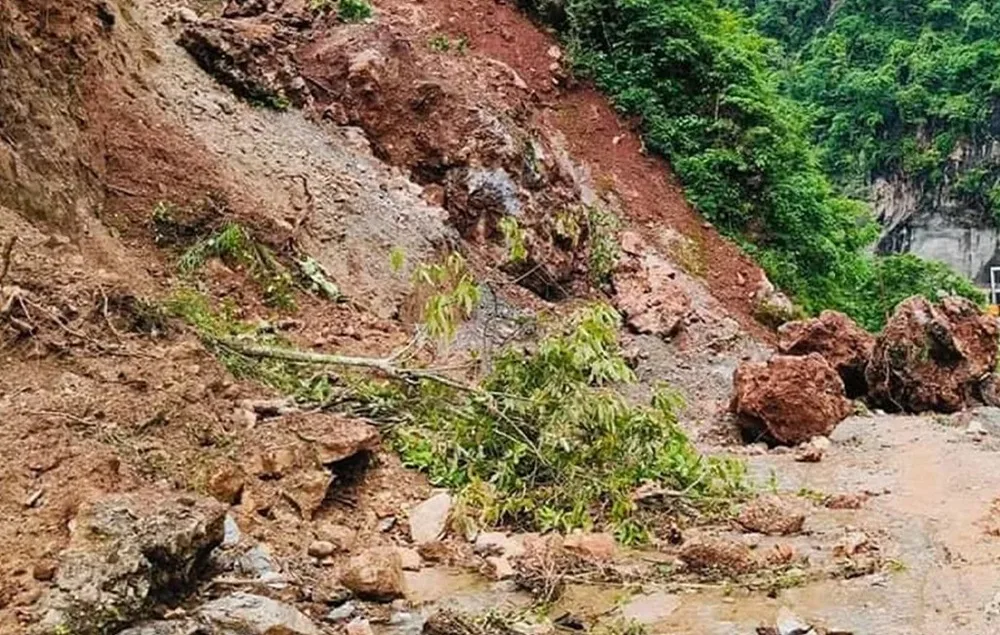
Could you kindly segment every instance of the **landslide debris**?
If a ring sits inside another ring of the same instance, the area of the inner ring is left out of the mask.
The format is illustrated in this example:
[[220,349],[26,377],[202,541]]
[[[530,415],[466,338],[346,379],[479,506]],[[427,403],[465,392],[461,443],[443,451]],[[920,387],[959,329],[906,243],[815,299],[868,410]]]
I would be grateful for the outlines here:
[[823,311],[818,318],[790,322],[781,326],[778,331],[779,338],[778,349],[784,355],[806,355],[814,352],[820,354],[839,374],[844,383],[847,396],[852,399],[865,395],[868,389],[865,377],[865,370],[871,358],[876,338],[859,326],[845,314],[834,311]]

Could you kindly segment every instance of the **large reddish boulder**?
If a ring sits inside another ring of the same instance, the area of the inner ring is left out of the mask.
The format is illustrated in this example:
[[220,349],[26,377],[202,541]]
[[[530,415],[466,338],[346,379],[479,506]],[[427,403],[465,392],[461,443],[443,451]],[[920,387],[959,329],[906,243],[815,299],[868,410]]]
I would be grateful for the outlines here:
[[865,371],[875,345],[875,338],[844,314],[834,311],[823,311],[818,318],[791,322],[782,325],[778,331],[779,339],[778,348],[781,353],[791,355],[806,355],[814,352],[822,355],[839,374],[844,383],[848,398],[862,397],[867,391]]
[[928,411],[953,412],[961,409],[971,401],[980,398],[980,383],[989,378],[996,365],[998,328],[996,319],[983,314],[975,304],[961,297],[948,297],[936,305],[916,295],[899,304],[877,341],[866,375],[871,399],[886,410],[916,412]]
[[744,363],[734,373],[734,392],[731,407],[741,427],[751,435],[779,443],[793,445],[807,441],[816,436],[827,436],[852,410],[851,402],[845,396],[843,383],[838,374],[820,354],[812,353],[805,356],[775,356],[765,363]]

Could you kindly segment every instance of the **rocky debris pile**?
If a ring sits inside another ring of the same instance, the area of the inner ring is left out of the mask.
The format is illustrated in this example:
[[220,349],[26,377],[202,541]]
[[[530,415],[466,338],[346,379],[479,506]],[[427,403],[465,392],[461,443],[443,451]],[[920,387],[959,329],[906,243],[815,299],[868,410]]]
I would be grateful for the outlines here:
[[647,248],[642,239],[632,232],[626,232],[621,236],[622,256],[612,274],[612,281],[615,291],[615,305],[624,314],[626,325],[636,333],[657,335],[666,338],[673,336],[683,328],[685,319],[691,307],[690,299],[677,279],[678,271],[663,258]]
[[878,338],[866,374],[870,399],[878,406],[893,411],[922,412],[927,411],[954,412],[981,398],[980,386],[996,368],[998,327],[996,319],[983,314],[973,303],[961,297],[948,297],[936,305],[921,297],[912,297],[901,303]]
[[110,632],[141,618],[156,603],[176,600],[183,589],[189,589],[207,566],[210,552],[223,541],[225,508],[213,500],[184,495],[168,495],[155,491],[106,498],[82,508],[72,523],[72,533],[68,548],[61,554],[52,587],[40,600],[40,633],[69,632],[73,633]]
[[859,398],[867,393],[865,372],[875,346],[875,338],[845,315],[834,311],[823,311],[818,318],[791,322],[782,325],[778,331],[779,338],[778,349],[784,355],[806,355],[817,352],[838,372],[844,384],[847,398]]
[[756,441],[762,438],[770,442],[793,445],[805,442],[816,436],[828,436],[839,422],[852,412],[851,402],[845,397],[843,381],[823,357],[816,352],[802,357],[778,355],[763,363],[747,363],[739,367],[734,374],[734,393],[730,407],[746,436]]

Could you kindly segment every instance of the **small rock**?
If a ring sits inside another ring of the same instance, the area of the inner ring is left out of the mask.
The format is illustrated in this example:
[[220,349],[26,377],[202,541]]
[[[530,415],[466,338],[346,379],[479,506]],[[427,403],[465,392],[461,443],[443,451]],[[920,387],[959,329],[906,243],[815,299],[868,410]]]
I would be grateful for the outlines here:
[[440,493],[419,504],[411,510],[409,517],[411,537],[414,543],[419,544],[436,541],[444,534],[452,504],[451,496],[446,493]]
[[200,18],[196,12],[188,7],[182,6],[175,8],[173,16],[175,21],[186,24],[196,23],[200,21]]
[[238,525],[231,514],[227,514],[224,520],[224,534],[222,544],[223,547],[229,547],[237,545],[241,538],[241,533]]
[[388,601],[405,596],[405,587],[401,557],[395,549],[370,549],[351,559],[341,577],[341,583],[361,598],[379,601]]
[[315,534],[318,540],[331,543],[337,551],[350,551],[355,544],[357,532],[349,527],[335,523],[323,523],[317,527]]
[[807,443],[800,446],[795,457],[795,461],[805,463],[817,463],[821,461],[824,455],[823,451]]
[[280,478],[291,472],[292,469],[297,466],[298,460],[294,449],[289,447],[266,450],[260,454],[257,459],[257,464],[255,472],[258,477],[265,478]]
[[491,556],[486,558],[489,572],[489,577],[495,580],[504,580],[513,577],[517,573],[507,557],[499,556]]
[[786,607],[781,607],[778,612],[776,620],[777,631],[779,635],[806,635],[814,631],[812,626],[804,622],[793,613]]
[[302,517],[306,520],[311,520],[316,511],[320,509],[326,497],[327,491],[332,480],[332,475],[324,470],[315,469],[307,471],[298,472],[284,479],[282,490],[283,495],[294,503],[299,510]]
[[753,500],[745,505],[737,518],[737,522],[745,529],[749,531],[771,535],[789,535],[799,533],[802,529],[806,516],[776,495],[764,495]]
[[378,524],[378,529],[381,533],[385,533],[390,531],[394,527],[396,523],[396,516],[390,516],[380,520]]
[[421,569],[422,563],[421,557],[416,550],[407,548],[397,547],[396,550],[400,557],[402,568],[409,571],[417,571]]
[[307,550],[308,555],[312,557],[321,559],[331,555],[337,550],[335,545],[329,541],[317,540],[310,544]]
[[374,635],[373,629],[367,619],[354,619],[346,625],[346,631],[347,635]]
[[562,56],[562,52],[560,48],[556,45],[551,45],[547,50],[547,55],[551,58],[555,60],[559,60]]
[[353,616],[357,609],[353,602],[347,602],[342,605],[329,611],[323,619],[329,622],[338,622],[346,620]]
[[832,495],[827,498],[823,505],[830,509],[860,509],[868,499],[868,495],[863,493],[856,493],[854,494],[846,493]]
[[613,535],[606,533],[575,533],[566,537],[563,546],[567,549],[594,560],[611,560],[616,552],[616,545]]
[[49,581],[54,577],[56,570],[56,563],[49,561],[43,561],[36,564],[35,565],[32,570],[32,575],[36,580],[43,581]]
[[833,548],[834,555],[838,557],[851,556],[871,550],[872,546],[868,535],[862,531],[853,531],[847,533],[844,539]]
[[704,538],[704,539],[692,541],[684,545],[679,555],[681,559],[689,569],[697,571],[714,571],[739,574],[751,572],[760,567],[748,546],[734,541],[720,539]]
[[208,491],[213,497],[222,502],[232,505],[238,503],[244,487],[244,479],[242,473],[237,469],[230,465],[225,465],[216,471],[210,478],[208,484]]
[[238,571],[247,576],[259,579],[263,579],[271,577],[279,573],[279,568],[274,559],[268,547],[262,543],[254,546],[243,554],[237,559],[235,564]]
[[985,428],[982,423],[977,420],[973,419],[968,425],[965,430],[965,434],[973,436],[984,436],[988,434],[988,432]]
[[232,631],[247,635],[320,635],[319,629],[302,613],[293,607],[263,596],[239,592],[212,601],[202,606],[198,612],[203,618],[227,632]]

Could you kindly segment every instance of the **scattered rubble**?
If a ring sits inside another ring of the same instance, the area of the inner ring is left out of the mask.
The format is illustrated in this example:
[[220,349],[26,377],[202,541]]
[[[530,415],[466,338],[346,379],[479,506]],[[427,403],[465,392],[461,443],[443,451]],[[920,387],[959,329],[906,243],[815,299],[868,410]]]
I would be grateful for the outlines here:
[[666,338],[674,336],[683,326],[684,320],[690,309],[690,299],[677,278],[678,272],[671,264],[648,248],[637,234],[629,232],[621,237],[623,255],[613,273],[612,280],[615,290],[615,305],[624,315],[626,324],[636,333],[657,335]]
[[846,399],[842,380],[821,355],[815,353],[804,356],[775,356],[765,363],[745,363],[736,370],[733,380],[734,392],[730,407],[746,434],[755,440],[762,436],[767,439],[781,444],[794,445],[808,441],[814,436],[828,436],[839,422],[852,412],[851,402]]

